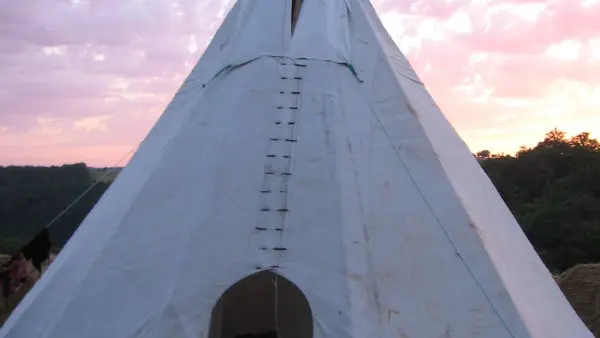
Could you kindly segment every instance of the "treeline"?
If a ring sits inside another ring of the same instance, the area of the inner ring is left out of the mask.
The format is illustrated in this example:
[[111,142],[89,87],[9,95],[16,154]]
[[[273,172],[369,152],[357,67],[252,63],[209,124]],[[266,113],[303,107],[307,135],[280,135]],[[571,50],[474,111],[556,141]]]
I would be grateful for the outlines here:
[[[560,272],[579,263],[600,262],[600,143],[586,132],[568,139],[561,130],[552,130],[536,146],[529,148],[524,147],[513,156],[482,151],[475,155],[520,223],[528,237],[548,267],[554,272]],[[14,253],[92,184],[102,174],[87,168],[84,163],[59,167],[0,167],[0,253]],[[111,183],[103,180],[90,191],[76,205],[49,229],[52,241],[57,248],[61,248]]]
[[[94,183],[91,170],[84,164],[75,164],[56,167],[0,167],[0,253],[11,254],[16,252],[39,232],[63,210],[69,206],[72,202]],[[99,182],[80,200],[52,225],[49,232],[53,244],[58,248],[62,247],[108,187],[109,183],[105,182]]]
[[476,156],[519,222],[527,236],[549,269],[555,272],[560,272],[577,264],[582,263],[600,262],[600,143],[586,132],[570,138],[566,137],[564,132],[556,129],[546,134],[544,140],[530,148],[523,147],[513,156],[502,154],[492,154],[488,151],[479,152]]

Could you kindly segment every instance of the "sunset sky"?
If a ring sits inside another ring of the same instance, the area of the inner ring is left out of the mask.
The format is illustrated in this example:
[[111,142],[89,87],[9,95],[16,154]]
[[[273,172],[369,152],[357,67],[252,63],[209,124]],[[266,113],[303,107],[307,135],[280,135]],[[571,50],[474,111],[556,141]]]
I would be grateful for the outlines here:
[[[85,162],[92,166],[111,166],[140,142],[156,120],[202,52],[233,0],[21,0],[0,2],[0,165],[19,164],[42,165]],[[600,136],[600,0],[373,0],[383,22],[425,83],[446,115],[474,152],[483,149],[513,153],[521,145],[535,144],[550,128],[559,127],[571,135],[588,130],[595,137]]]

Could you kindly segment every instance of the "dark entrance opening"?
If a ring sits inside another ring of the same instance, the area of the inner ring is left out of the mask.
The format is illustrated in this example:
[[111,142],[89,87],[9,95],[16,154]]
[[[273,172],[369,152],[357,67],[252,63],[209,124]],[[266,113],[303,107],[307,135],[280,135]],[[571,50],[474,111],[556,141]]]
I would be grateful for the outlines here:
[[312,338],[313,332],[312,312],[305,296],[297,286],[285,278],[270,271],[263,271],[251,275],[239,281],[225,291],[213,309],[211,321],[209,338]]

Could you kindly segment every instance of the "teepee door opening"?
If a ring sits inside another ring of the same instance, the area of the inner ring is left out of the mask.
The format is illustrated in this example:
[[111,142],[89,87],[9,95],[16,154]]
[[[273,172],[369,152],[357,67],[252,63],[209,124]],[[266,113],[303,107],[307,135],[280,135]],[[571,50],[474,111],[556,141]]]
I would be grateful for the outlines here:
[[209,338],[312,338],[313,325],[312,314],[309,303],[300,289],[286,278],[269,271],[262,271],[249,276],[239,281],[228,289],[221,297],[213,309],[210,330]]

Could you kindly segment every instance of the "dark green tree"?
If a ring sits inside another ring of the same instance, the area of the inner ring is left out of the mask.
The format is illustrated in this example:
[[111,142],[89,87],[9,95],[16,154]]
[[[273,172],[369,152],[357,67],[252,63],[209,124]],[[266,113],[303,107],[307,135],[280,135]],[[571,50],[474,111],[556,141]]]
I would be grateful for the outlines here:
[[551,270],[558,272],[579,263],[600,262],[600,146],[597,140],[590,138],[589,133],[583,133],[568,139],[565,132],[555,129],[547,133],[543,140],[534,147],[528,148],[523,147],[515,156],[490,156],[479,161],[520,223],[526,234],[544,261]]

